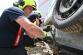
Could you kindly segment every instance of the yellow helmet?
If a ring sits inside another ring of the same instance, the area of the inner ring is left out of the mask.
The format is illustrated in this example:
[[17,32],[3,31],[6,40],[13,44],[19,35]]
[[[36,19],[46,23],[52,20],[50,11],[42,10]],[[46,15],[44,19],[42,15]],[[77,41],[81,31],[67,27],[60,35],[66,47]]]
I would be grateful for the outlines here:
[[[20,0],[16,4],[14,3],[15,6],[17,4],[18,7],[23,10],[26,6],[32,6],[33,7],[33,10],[36,10],[36,2],[34,0]],[[17,4],[18,3],[18,4]]]

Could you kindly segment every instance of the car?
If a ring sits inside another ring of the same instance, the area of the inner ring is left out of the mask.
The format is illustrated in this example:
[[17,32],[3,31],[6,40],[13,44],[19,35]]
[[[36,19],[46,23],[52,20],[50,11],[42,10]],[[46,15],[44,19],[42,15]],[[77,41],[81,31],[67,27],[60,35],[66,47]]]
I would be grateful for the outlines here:
[[83,0],[56,0],[55,5],[54,5],[52,13],[51,13],[49,17],[49,14],[46,20],[45,18],[44,24],[47,25],[54,25],[54,26],[56,30],[55,34],[56,32],[55,38],[57,40],[55,41],[61,45],[76,49],[81,50],[83,50]]

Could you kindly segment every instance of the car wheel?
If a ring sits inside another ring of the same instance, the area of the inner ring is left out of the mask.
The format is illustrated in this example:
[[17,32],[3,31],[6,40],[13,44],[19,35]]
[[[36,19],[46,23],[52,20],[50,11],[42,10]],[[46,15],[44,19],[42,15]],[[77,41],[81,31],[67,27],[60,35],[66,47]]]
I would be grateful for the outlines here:
[[55,27],[61,30],[68,32],[78,32],[82,31],[83,27],[83,0],[56,0],[56,1],[53,12],[53,17],[55,21],[54,24]]

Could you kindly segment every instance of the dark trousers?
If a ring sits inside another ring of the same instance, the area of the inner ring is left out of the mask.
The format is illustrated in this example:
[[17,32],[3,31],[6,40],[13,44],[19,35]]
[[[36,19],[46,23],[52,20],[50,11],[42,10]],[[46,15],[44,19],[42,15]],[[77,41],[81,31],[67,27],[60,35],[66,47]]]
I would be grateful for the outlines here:
[[21,48],[0,48],[0,55],[27,55],[27,53],[25,49],[20,47]]

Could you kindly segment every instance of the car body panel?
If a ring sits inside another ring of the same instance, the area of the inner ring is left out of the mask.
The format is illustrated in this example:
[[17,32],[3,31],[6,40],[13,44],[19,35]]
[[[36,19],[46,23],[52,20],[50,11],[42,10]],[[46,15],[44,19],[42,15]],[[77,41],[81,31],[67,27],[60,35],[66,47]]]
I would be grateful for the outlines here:
[[56,30],[56,36],[55,37],[57,42],[63,45],[74,48],[78,49],[83,50],[83,33],[70,33],[61,31],[57,29]]

